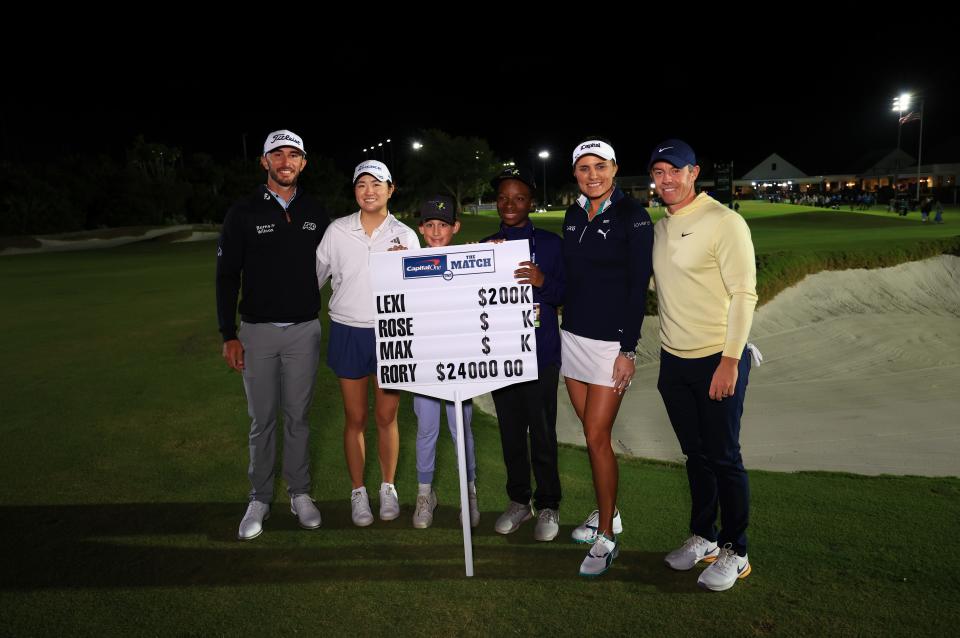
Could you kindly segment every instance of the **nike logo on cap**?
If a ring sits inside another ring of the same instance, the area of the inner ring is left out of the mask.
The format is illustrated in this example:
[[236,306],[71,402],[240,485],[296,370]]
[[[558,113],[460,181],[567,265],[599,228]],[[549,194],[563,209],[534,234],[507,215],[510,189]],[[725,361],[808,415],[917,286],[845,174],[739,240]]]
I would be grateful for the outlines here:
[[659,148],[658,151],[660,153],[665,152],[663,151],[668,150],[673,148],[675,147],[665,147],[663,148]]

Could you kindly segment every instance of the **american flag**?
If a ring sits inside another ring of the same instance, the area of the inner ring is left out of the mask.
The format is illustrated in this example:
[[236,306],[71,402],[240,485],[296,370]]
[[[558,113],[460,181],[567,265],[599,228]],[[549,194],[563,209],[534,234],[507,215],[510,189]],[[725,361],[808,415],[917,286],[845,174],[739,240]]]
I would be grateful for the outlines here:
[[899,123],[901,126],[911,121],[918,120],[920,119],[920,114],[916,112],[911,112],[899,118]]

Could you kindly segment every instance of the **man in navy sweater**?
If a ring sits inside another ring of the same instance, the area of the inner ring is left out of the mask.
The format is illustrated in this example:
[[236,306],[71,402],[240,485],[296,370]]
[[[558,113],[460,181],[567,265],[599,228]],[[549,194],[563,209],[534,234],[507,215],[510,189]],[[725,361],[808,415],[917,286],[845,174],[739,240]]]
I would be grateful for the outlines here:
[[[507,474],[506,489],[511,503],[496,522],[495,531],[509,535],[537,513],[534,537],[540,541],[553,541],[559,530],[559,509],[561,489],[558,467],[556,426],[560,347],[557,307],[563,303],[565,287],[561,251],[562,241],[557,235],[535,227],[529,218],[534,202],[535,183],[531,174],[521,169],[508,168],[491,182],[497,193],[497,206],[501,221],[500,231],[481,241],[527,240],[530,246],[531,260],[518,265],[515,275],[519,283],[532,285],[536,322],[536,338],[539,379],[512,385],[493,392]],[[536,482],[536,492],[531,489],[531,464]],[[527,431],[530,443],[528,451]]]
[[[283,473],[291,503],[291,511],[304,529],[315,529],[321,525],[321,516],[310,495],[308,411],[312,400],[320,350],[320,293],[316,276],[315,253],[330,219],[318,203],[297,185],[299,175],[306,165],[306,154],[301,137],[282,129],[268,135],[260,162],[267,174],[266,185],[260,185],[253,194],[236,202],[226,215],[217,251],[216,293],[219,325],[223,338],[223,357],[228,365],[242,374],[250,419],[248,476],[251,484],[248,507],[238,530],[238,539],[247,541],[261,535],[273,498],[278,407],[283,409],[284,431]],[[237,298],[243,288],[239,308],[242,324],[238,334],[236,323]]]

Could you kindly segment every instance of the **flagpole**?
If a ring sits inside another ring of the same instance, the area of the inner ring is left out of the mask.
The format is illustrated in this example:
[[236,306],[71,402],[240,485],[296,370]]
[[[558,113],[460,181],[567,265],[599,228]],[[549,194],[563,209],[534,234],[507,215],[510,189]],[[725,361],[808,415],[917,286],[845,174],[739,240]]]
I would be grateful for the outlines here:
[[896,197],[898,193],[899,170],[900,164],[900,156],[899,154],[901,146],[901,138],[903,121],[902,107],[898,109],[898,125],[897,150],[895,168],[895,177],[893,185],[894,193],[894,202],[896,206]]
[[455,416],[455,426],[457,434],[456,446],[460,489],[461,517],[461,524],[463,536],[465,571],[467,577],[474,577],[474,567],[472,545],[472,534],[468,490],[468,479],[466,471],[466,459],[463,412],[463,404],[460,391],[456,390],[454,394]]
[[923,123],[924,101],[921,97],[920,124],[920,134],[918,146],[917,171],[917,205],[920,206],[920,179],[921,169],[922,147]]

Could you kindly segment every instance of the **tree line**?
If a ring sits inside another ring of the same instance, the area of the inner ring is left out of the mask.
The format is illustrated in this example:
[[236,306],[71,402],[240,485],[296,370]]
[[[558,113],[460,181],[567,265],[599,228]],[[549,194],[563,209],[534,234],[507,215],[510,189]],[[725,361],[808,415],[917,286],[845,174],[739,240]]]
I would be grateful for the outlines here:
[[[41,162],[0,162],[0,236],[34,235],[127,226],[155,226],[177,224],[220,224],[230,204],[264,181],[264,173],[257,159],[220,161],[205,152],[184,153],[180,148],[136,136],[121,160],[104,154],[75,154],[48,158]],[[484,139],[477,137],[457,137],[435,129],[421,132],[419,150],[406,150],[391,168],[399,186],[391,208],[400,211],[418,209],[420,200],[438,193],[449,194],[457,203],[475,202],[490,191],[489,181],[503,166]],[[356,210],[348,176],[331,159],[311,154],[300,183],[326,206],[333,217]]]

